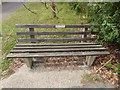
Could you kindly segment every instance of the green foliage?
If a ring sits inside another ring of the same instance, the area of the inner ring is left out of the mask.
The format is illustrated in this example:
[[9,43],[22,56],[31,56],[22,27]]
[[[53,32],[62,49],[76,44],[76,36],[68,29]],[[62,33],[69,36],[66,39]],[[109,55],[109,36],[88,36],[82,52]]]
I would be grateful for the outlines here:
[[120,63],[119,63],[114,66],[116,66],[115,71],[116,73],[117,71],[119,78],[120,76]]
[[111,68],[112,68],[112,64],[110,63],[106,63],[105,66]]
[[87,80],[88,82],[92,83],[96,81],[101,81],[102,80],[101,77],[95,76],[90,75],[92,74],[86,74],[82,76],[84,77],[83,78]]
[[[99,24],[101,26],[99,30],[99,36],[98,38],[99,42],[107,41],[109,42],[116,43],[120,44],[120,2],[106,2],[102,3],[89,3],[88,5],[90,9],[89,12],[89,21],[93,24]],[[120,74],[120,64],[113,64],[109,63],[105,65],[114,71],[112,72],[115,72],[116,74],[116,72]]]
[[90,15],[89,16],[88,21],[92,23],[90,24],[98,24],[102,27],[99,30],[99,39],[98,37],[99,42],[106,41],[108,41],[118,43],[120,44],[120,29],[119,31],[120,27],[120,2],[105,2],[101,3],[99,2],[93,3],[73,2],[69,4],[70,8],[71,9],[75,11],[76,13],[77,14],[82,13],[80,12],[85,13],[86,13],[86,16]]
[[109,41],[119,43],[120,45],[120,29],[119,31],[120,27],[120,18],[119,20],[120,16],[120,2],[109,2],[105,3],[89,3],[88,6],[90,7],[89,16],[90,23],[91,21],[92,23],[101,25],[101,27],[99,31],[99,40],[105,41]]
[[70,9],[77,11],[76,12],[76,14],[80,14],[78,13],[82,12],[82,10],[81,3],[73,2],[68,5],[70,5]]
[[5,70],[9,68],[10,64],[13,60],[11,59],[4,59],[4,61],[0,63],[0,70],[4,71]]
[[88,8],[86,7],[87,3],[83,2],[73,2],[69,3],[69,5],[71,10],[75,10],[76,14],[78,15],[80,13],[86,13]]
[[120,63],[114,64],[114,65],[110,63],[106,63],[108,64],[105,64],[105,66],[111,69],[113,69],[113,73],[118,73],[120,77]]

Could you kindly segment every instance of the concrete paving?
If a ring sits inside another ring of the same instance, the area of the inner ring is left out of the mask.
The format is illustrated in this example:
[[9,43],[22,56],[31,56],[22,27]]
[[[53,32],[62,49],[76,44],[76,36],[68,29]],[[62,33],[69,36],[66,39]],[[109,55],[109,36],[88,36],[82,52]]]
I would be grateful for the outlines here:
[[27,65],[25,65],[21,67],[16,73],[12,75],[8,78],[4,79],[0,81],[0,88],[68,88],[81,87],[82,85],[81,81],[82,77],[83,74],[88,73],[90,72],[86,69],[82,70],[84,69],[74,69],[76,70],[70,69],[56,69],[40,67],[36,68],[32,70],[30,70],[25,66]]
[[17,73],[15,73],[9,77],[0,81],[0,89],[5,88],[114,88],[116,87],[111,84],[112,83],[107,82],[93,83],[81,83],[82,78],[83,74],[89,74],[90,72],[87,68],[83,67],[78,67],[77,69],[69,68],[70,69],[62,68],[63,69],[59,68],[50,68],[48,67],[46,68],[42,66],[40,67],[34,68],[31,70],[26,67],[26,65],[24,65],[15,72]]
[[81,88],[113,88],[112,90],[116,89],[115,88],[116,87],[111,84],[112,83],[106,82],[101,82],[99,83],[88,83],[82,86],[84,87]]

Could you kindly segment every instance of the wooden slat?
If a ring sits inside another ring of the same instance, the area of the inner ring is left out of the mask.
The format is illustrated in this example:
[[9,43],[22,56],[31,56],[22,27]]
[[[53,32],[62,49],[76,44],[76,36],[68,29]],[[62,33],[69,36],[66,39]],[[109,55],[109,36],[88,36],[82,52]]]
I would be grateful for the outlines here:
[[73,32],[17,32],[17,35],[70,35],[77,34],[75,35],[80,34],[86,34],[84,35],[91,34],[98,34],[98,32],[88,32],[90,31],[82,32],[75,32],[71,31]]
[[102,51],[107,49],[103,48],[76,48],[78,49],[74,48],[68,48],[70,49],[66,48],[68,49],[40,49],[42,50],[38,49],[34,49],[26,50],[27,49],[21,50],[11,50],[10,53],[39,53],[42,52],[40,53],[47,52],[62,52],[75,51]]
[[36,44],[26,43],[22,44],[24,43],[20,44],[22,43],[18,43],[17,42],[16,47],[29,47],[42,46],[70,46],[83,45],[99,45],[96,43],[47,43],[43,44],[39,43],[41,44]]
[[33,24],[16,24],[15,27],[18,28],[55,28],[55,25],[45,25]]
[[53,57],[66,56],[89,56],[102,55],[107,55],[110,53],[108,52],[104,51],[106,52],[71,52],[67,53],[69,52],[65,53],[67,52],[62,53],[58,52],[60,53],[22,53],[18,54],[14,53],[16,54],[12,53],[8,54],[7,57],[8,58],[31,58],[44,57]]
[[[33,24],[16,24],[16,26],[15,24],[16,28],[56,28],[56,25],[47,25]],[[63,25],[66,26],[62,28],[91,28],[89,27],[99,28],[101,26],[97,25]],[[58,25],[57,24],[57,26],[58,26]]]
[[42,46],[28,47],[16,47],[12,48],[15,50],[16,49],[59,49],[72,48],[95,48],[102,47],[102,45],[81,45],[79,46],[51,46],[53,47],[49,46]]
[[76,41],[82,41],[91,40],[95,40],[97,38],[55,38],[51,39],[53,38],[40,39],[27,39],[21,38],[17,40],[20,42],[64,42],[69,41],[67,42]]
[[98,25],[65,25],[65,28],[89,28],[93,27],[96,28],[100,28],[100,26]]

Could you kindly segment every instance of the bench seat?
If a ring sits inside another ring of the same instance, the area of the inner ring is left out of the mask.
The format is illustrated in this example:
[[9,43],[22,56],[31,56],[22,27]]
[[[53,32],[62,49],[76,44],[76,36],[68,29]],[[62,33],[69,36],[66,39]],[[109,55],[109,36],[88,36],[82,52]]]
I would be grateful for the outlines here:
[[90,56],[103,55],[107,55],[110,53],[106,51],[102,52],[104,51],[98,52],[93,51],[91,52],[65,52],[59,53],[61,52],[51,53],[22,53],[16,54],[12,53],[7,56],[9,58],[33,58],[46,57],[53,57],[66,56]]
[[[97,43],[68,43],[58,44],[60,43],[54,44],[33,44],[29,43],[31,44],[16,44],[16,46],[9,52],[11,53],[7,55],[7,58],[31,58],[46,57],[51,57],[66,56],[91,56],[102,55],[106,55],[110,53],[107,50],[106,52],[106,48],[103,48],[102,45],[98,45]],[[48,53],[49,52],[51,53]]]
[[[34,59],[45,57],[61,57],[70,56],[68,57],[75,56],[86,56],[86,62],[88,66],[91,66],[94,61],[96,56],[101,55],[106,55],[110,54],[107,50],[107,49],[103,47],[103,46],[96,43],[91,42],[92,40],[96,40],[96,37],[89,37],[90,34],[96,34],[99,32],[92,32],[89,30],[88,32],[88,28],[92,27],[89,25],[16,25],[17,28],[29,28],[29,31],[27,32],[17,32],[17,35],[25,35],[25,36],[29,35],[31,37],[29,38],[18,38],[18,42],[20,42],[16,44],[7,56],[7,58],[25,58],[26,60],[26,65],[31,68],[32,68],[33,60]],[[58,32],[42,32],[34,31],[34,28],[55,28],[53,29],[60,28],[85,28],[85,31],[76,31]],[[81,34],[85,36],[81,38],[76,38],[41,38],[37,37],[37,35],[41,36],[42,35],[76,35],[74,34],[78,35]],[[93,27],[98,28],[98,26],[95,26]],[[51,43],[46,43],[47,42],[53,42]],[[57,43],[52,43],[55,42]],[[87,43],[90,42],[92,43]],[[42,43],[43,41],[44,43]],[[76,42],[78,43],[75,43]]]

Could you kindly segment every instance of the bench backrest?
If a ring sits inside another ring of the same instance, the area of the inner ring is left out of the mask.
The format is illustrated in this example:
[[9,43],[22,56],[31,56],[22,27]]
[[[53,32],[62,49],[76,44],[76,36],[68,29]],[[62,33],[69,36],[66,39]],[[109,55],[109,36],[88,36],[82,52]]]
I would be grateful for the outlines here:
[[[19,37],[18,42],[66,42],[77,41],[81,41],[94,40],[96,39],[95,37],[91,38],[93,37],[87,37],[87,35],[92,34],[96,35],[97,34],[99,33],[97,32],[92,32],[88,29],[91,28],[98,28],[101,26],[97,25],[42,25],[26,24],[16,24],[16,26],[15,24],[16,28],[29,28],[29,31],[27,32],[17,32],[17,35],[30,35],[30,38],[20,38]],[[57,32],[59,31],[55,32],[43,32],[39,31],[35,32],[34,29],[37,28],[84,28],[84,31],[69,31],[59,32],[61,31]],[[35,35],[81,35],[80,34],[85,36],[81,38],[36,38]]]

